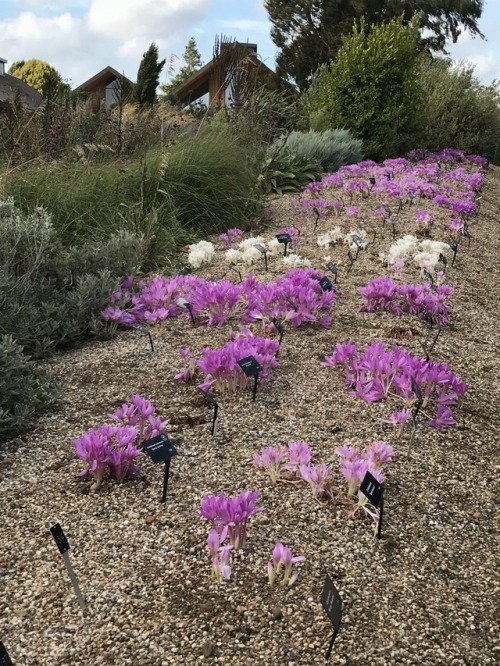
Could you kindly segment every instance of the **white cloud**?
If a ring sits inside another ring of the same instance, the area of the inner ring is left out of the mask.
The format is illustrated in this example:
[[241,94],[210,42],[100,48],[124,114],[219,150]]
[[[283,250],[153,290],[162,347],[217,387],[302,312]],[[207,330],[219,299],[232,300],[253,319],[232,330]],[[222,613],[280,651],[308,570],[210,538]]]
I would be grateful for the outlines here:
[[[60,71],[63,77],[78,85],[109,64],[134,79],[143,53],[154,40],[165,55],[182,46],[187,32],[207,14],[211,0],[17,0],[17,4],[31,5],[33,11],[24,11],[12,18],[0,20],[1,50],[0,56],[11,62],[15,60],[35,58],[46,60]],[[61,11],[65,6],[69,11]]]
[[135,0],[93,0],[87,16],[89,29],[96,34],[119,40],[126,40],[132,35],[136,38],[143,38],[159,37],[163,35],[173,35],[185,26],[202,19],[208,10],[209,0],[143,0],[139,2]]
[[[500,77],[500,53],[491,46],[491,42],[486,41],[479,38],[474,38],[467,32],[459,36],[456,44],[449,44],[447,47],[450,56],[455,62],[464,61],[468,61],[475,65],[475,75],[479,78],[482,83],[487,84]],[[488,27],[491,33],[500,30],[500,24],[490,24]]]

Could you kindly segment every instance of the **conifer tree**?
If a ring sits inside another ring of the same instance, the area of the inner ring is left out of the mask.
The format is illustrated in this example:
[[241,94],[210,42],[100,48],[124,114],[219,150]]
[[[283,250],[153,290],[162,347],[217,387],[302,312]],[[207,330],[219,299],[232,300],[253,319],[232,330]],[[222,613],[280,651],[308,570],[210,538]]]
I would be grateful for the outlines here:
[[135,99],[141,109],[152,106],[156,100],[156,91],[158,87],[160,74],[165,64],[166,60],[159,61],[159,55],[158,46],[153,42],[144,54],[139,67],[135,89]]
[[170,93],[194,73],[200,69],[203,63],[202,62],[201,55],[197,47],[196,42],[194,37],[191,37],[186,46],[182,59],[184,64],[176,75],[172,78],[170,82],[161,86],[161,90],[166,94]]

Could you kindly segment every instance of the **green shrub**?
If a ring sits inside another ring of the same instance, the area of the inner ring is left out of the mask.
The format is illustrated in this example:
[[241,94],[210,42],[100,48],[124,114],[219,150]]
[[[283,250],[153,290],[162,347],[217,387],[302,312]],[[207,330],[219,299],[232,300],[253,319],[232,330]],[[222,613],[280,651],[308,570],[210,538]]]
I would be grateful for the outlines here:
[[318,163],[326,171],[335,171],[343,165],[356,163],[362,160],[362,141],[354,139],[349,130],[339,129],[331,129],[321,132],[311,130],[307,132],[291,132],[286,139],[279,140],[276,145],[283,145],[290,153]]
[[401,17],[386,24],[374,25],[369,29],[363,20],[354,26],[352,34],[342,38],[342,45],[335,60],[319,69],[306,96],[306,106],[310,114],[320,114],[321,119],[329,118],[329,127],[344,127],[351,130],[355,137],[362,140],[366,154],[375,159],[400,154],[413,145],[415,135],[419,128],[420,90],[417,81],[418,51],[417,47],[419,31],[415,20],[411,26],[403,26]]
[[38,368],[32,360],[23,353],[23,348],[14,341],[12,336],[2,335],[0,339],[0,439],[10,436],[26,428],[34,415],[52,405],[56,398],[56,390],[50,374]]
[[473,153],[485,155],[492,159],[500,137],[500,90],[497,83],[486,86],[482,85],[474,74],[474,65],[467,63],[455,66],[447,60],[425,58],[421,64],[419,80],[425,95],[423,114],[426,129],[420,145],[431,150],[438,150],[451,146]]
[[269,148],[257,185],[267,194],[272,193],[283,194],[291,192],[301,192],[307,184],[318,179],[321,175],[322,169],[319,163],[304,156],[293,154],[283,147],[275,144]]
[[0,334],[9,335],[31,355],[41,357],[57,346],[67,344],[104,329],[98,315],[108,302],[110,295],[117,287],[121,278],[133,271],[141,248],[141,240],[128,233],[116,233],[105,241],[85,243],[78,247],[65,249],[59,241],[48,213],[39,207],[30,214],[24,214],[10,201],[0,202]]

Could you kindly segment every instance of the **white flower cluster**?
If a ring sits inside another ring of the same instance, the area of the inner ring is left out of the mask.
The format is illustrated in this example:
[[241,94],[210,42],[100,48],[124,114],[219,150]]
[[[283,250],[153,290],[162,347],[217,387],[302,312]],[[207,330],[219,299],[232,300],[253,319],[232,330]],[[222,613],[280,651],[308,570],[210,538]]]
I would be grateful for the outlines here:
[[433,271],[439,261],[440,255],[444,253],[449,248],[449,244],[439,241],[425,240],[420,243],[421,252],[417,253],[413,258],[414,263],[423,270]]
[[364,249],[368,246],[367,236],[367,232],[363,228],[358,230],[352,230],[344,236],[344,242],[348,244],[351,250]]
[[427,240],[419,241],[415,236],[409,235],[405,235],[396,242],[392,244],[387,255],[383,254],[378,255],[382,261],[386,261],[391,266],[397,263],[412,257],[415,264],[423,270],[433,271],[439,260],[440,255],[450,248],[448,244],[440,241]]
[[343,241],[345,237],[339,226],[318,236],[317,241],[318,246],[323,247],[327,247],[331,244]]
[[188,263],[193,267],[197,268],[206,263],[210,262],[215,252],[215,248],[213,244],[207,241],[201,241],[195,244],[189,245]]
[[303,266],[306,267],[310,267],[311,263],[309,259],[301,257],[296,254],[292,253],[283,257],[283,263],[288,266],[295,267],[299,267]]

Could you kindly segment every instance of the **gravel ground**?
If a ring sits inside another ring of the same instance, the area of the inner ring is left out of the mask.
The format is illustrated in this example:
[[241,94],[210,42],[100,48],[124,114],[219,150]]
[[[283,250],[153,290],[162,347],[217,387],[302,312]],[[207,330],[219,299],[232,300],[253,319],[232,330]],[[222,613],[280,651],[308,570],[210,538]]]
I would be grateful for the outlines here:
[[[211,410],[193,384],[178,384],[172,376],[183,366],[177,348],[223,344],[229,329],[192,328],[186,316],[154,330],[156,353],[149,352],[147,338],[134,331],[121,332],[113,341],[93,342],[55,357],[50,365],[64,386],[61,410],[43,416],[29,433],[0,449],[0,636],[16,666],[107,665],[164,666],[202,663],[263,666],[323,664],[332,628],[319,600],[326,573],[330,573],[344,600],[344,614],[330,663],[354,666],[421,665],[486,666],[500,663],[498,505],[500,498],[498,439],[500,424],[498,219],[500,169],[492,167],[487,176],[481,212],[471,227],[473,239],[469,249],[461,246],[455,267],[448,271],[454,319],[437,344],[432,358],[446,362],[472,386],[466,402],[457,413],[458,425],[440,432],[422,425],[410,458],[406,456],[407,440],[394,441],[391,428],[380,423],[393,411],[388,403],[369,404],[349,398],[340,370],[319,366],[337,341],[379,338],[395,341],[420,354],[424,327],[410,318],[355,313],[361,302],[356,290],[371,277],[385,274],[377,255],[393,242],[388,229],[363,253],[348,277],[343,263],[346,247],[335,246],[329,253],[340,266],[338,300],[331,329],[286,329],[278,371],[253,403],[249,392],[221,398],[219,429],[215,439],[210,436]],[[363,446],[378,438],[391,442],[399,455],[387,467],[385,518],[381,541],[375,541],[367,517],[349,520],[342,502],[319,504],[305,487],[272,482],[250,463],[255,450],[300,438],[312,445],[315,461],[339,466],[333,449],[340,444]],[[72,455],[71,440],[105,420],[105,415],[137,391],[151,399],[162,417],[171,419],[170,434],[180,453],[172,462],[168,501],[161,505],[162,467],[141,458],[141,477],[120,486],[106,482],[98,492],[90,492],[90,483],[77,479],[81,464]],[[259,489],[264,510],[250,520],[248,547],[233,556],[233,578],[222,586],[211,586],[205,540],[207,525],[197,516],[201,495],[213,492],[238,493],[242,488]],[[278,539],[307,557],[296,586],[286,589],[268,587],[265,569],[273,545]],[[59,520],[71,544],[70,557],[89,607],[80,610],[48,527]],[[320,269],[326,253],[315,244],[316,234],[309,230],[298,251]],[[293,222],[289,199],[277,200],[276,229]],[[411,231],[412,208],[401,213],[397,237]],[[205,275],[237,277],[220,262],[202,271]],[[281,259],[273,258],[268,277],[286,272]],[[440,214],[432,237],[443,238],[446,215]],[[265,280],[263,264],[252,271]],[[412,330],[412,338],[396,339],[404,331]]]

